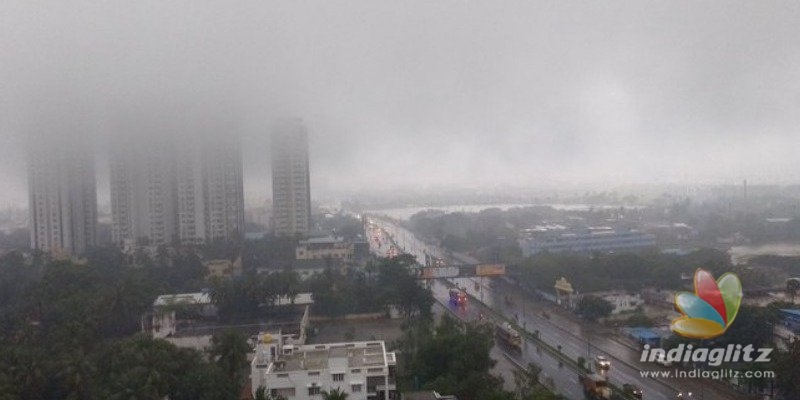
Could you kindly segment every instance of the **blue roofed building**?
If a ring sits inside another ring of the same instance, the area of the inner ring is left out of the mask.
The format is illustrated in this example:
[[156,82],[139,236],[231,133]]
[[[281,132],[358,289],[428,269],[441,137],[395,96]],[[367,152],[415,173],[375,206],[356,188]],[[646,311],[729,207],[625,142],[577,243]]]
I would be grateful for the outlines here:
[[776,345],[782,349],[786,349],[790,343],[800,337],[800,309],[780,309],[780,321],[774,328],[773,332]]
[[650,345],[652,347],[661,347],[661,336],[654,330],[650,328],[642,327],[632,327],[630,328],[625,328],[625,330],[629,337],[630,337],[642,346],[646,345]]

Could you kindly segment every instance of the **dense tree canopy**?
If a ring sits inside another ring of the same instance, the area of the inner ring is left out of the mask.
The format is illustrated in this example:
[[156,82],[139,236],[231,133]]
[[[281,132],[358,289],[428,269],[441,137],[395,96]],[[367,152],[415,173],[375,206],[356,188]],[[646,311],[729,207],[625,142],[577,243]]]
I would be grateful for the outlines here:
[[492,392],[501,387],[502,380],[488,373],[495,363],[488,354],[493,346],[492,326],[469,324],[462,328],[457,321],[444,315],[439,325],[433,327],[425,322],[410,327],[402,343],[402,358],[403,362],[402,377],[411,387],[433,389],[441,393],[455,394],[459,399],[467,400],[488,398]]
[[[80,264],[63,261],[49,261],[39,254],[27,260],[14,252],[0,259],[0,349],[0,399],[164,399],[224,399],[237,397],[238,386],[226,377],[225,372],[197,351],[178,348],[166,342],[136,335],[140,328],[140,315],[150,307],[156,295],[186,289],[198,290],[188,282],[202,281],[203,271],[196,269],[198,260],[190,255],[174,257],[169,263],[129,266],[115,249],[91,251],[87,263]],[[179,285],[164,276],[185,277]]]
[[490,356],[490,351],[494,345],[493,338],[493,327],[488,324],[463,324],[444,314],[438,325],[434,325],[431,320],[419,319],[406,327],[406,332],[400,343],[400,360],[399,381],[402,386],[410,390],[428,389],[443,393],[456,395],[459,399],[470,400],[554,400],[560,398],[542,386],[538,381],[538,367],[531,365],[528,370],[516,376],[517,394],[502,389],[503,379],[489,373],[496,362]]
[[780,392],[784,395],[786,399],[793,399],[800,398],[800,368],[797,367],[798,360],[800,360],[800,341],[796,340],[790,346],[787,352],[784,352],[777,355],[774,365],[777,383],[780,389]]
[[344,275],[329,269],[308,279],[303,285],[314,295],[314,311],[327,316],[340,316],[348,313],[387,312],[390,306],[396,306],[405,317],[428,317],[434,301],[430,291],[419,285],[411,270],[415,262],[413,256],[405,254],[395,258],[382,258],[371,264],[363,271],[349,271]]
[[609,316],[613,309],[613,305],[605,299],[598,297],[589,295],[585,295],[578,302],[576,311],[580,315],[585,318],[592,321]]
[[578,290],[584,293],[616,289],[638,291],[647,285],[665,289],[686,289],[687,281],[682,279],[681,274],[693,274],[697,268],[704,268],[716,276],[732,271],[737,273],[746,287],[760,286],[766,283],[765,278],[759,271],[745,266],[735,266],[731,264],[729,255],[725,252],[711,249],[701,249],[686,255],[674,255],[657,252],[600,254],[591,255],[557,254],[539,254],[509,265],[509,274],[516,277],[523,285],[551,292],[555,281],[564,276]]
[[230,329],[214,334],[212,337],[209,352],[210,359],[216,364],[230,382],[241,384],[248,375],[247,369],[249,364],[247,359],[247,355],[251,350],[250,346],[247,341],[247,336],[236,330]]

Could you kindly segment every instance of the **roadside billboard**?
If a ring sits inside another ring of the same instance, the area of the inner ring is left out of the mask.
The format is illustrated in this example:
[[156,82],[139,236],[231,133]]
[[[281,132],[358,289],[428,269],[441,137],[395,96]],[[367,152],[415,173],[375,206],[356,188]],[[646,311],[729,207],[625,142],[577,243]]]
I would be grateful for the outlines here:
[[448,267],[426,267],[422,268],[420,278],[425,279],[450,278],[458,277],[460,274],[460,268],[456,266],[452,266]]
[[476,266],[476,276],[500,276],[505,275],[505,264],[480,264]]

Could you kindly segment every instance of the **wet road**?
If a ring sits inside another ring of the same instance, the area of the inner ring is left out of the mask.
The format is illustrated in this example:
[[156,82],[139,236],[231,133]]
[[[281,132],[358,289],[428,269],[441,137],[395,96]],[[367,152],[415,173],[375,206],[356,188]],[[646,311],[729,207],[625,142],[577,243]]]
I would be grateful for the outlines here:
[[[529,332],[538,331],[541,339],[554,347],[560,344],[563,353],[573,359],[583,357],[592,361],[596,355],[604,355],[612,361],[612,367],[607,374],[611,382],[619,386],[625,383],[632,383],[642,388],[646,399],[673,400],[677,391],[692,391],[698,400],[748,398],[726,389],[695,379],[679,379],[659,380],[641,377],[640,370],[664,370],[664,368],[651,363],[643,364],[638,361],[640,352],[610,338],[607,333],[598,332],[593,328],[553,312],[551,304],[532,300],[516,286],[502,279],[459,278],[450,280],[480,301],[473,301],[462,309],[454,310],[462,319],[476,320],[483,304],[509,319],[514,319]],[[577,373],[566,366],[560,366],[559,360],[545,350],[537,348],[535,343],[526,341],[523,353],[516,356],[519,363],[524,365],[531,360],[543,368],[543,377],[551,378],[554,389],[567,397],[578,399],[583,398],[578,382]],[[426,254],[459,263],[478,263],[466,256],[446,253],[417,239],[412,233],[399,226],[383,220],[373,220],[384,231],[383,235],[391,237],[398,247],[424,261]],[[437,301],[447,304],[449,297],[449,286],[440,280],[428,282]],[[549,318],[542,316],[547,310]],[[490,315],[487,309],[483,314]],[[390,239],[385,237],[384,242]]]

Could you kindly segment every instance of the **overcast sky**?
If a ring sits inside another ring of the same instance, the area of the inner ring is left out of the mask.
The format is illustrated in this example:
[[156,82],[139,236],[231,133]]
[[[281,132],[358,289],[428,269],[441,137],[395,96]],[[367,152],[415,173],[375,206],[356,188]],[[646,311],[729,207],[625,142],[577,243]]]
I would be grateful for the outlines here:
[[27,202],[24,139],[34,134],[78,135],[90,138],[98,155],[99,193],[107,198],[106,139],[123,130],[149,130],[148,118],[167,118],[190,133],[210,125],[221,134],[242,134],[245,147],[245,194],[252,199],[269,195],[268,129],[272,118],[297,115],[307,122],[311,144],[313,193],[410,184],[461,186],[508,184],[523,186],[657,182],[800,182],[800,1],[701,2],[697,1],[373,1],[68,1],[3,0],[0,9],[0,204]]

